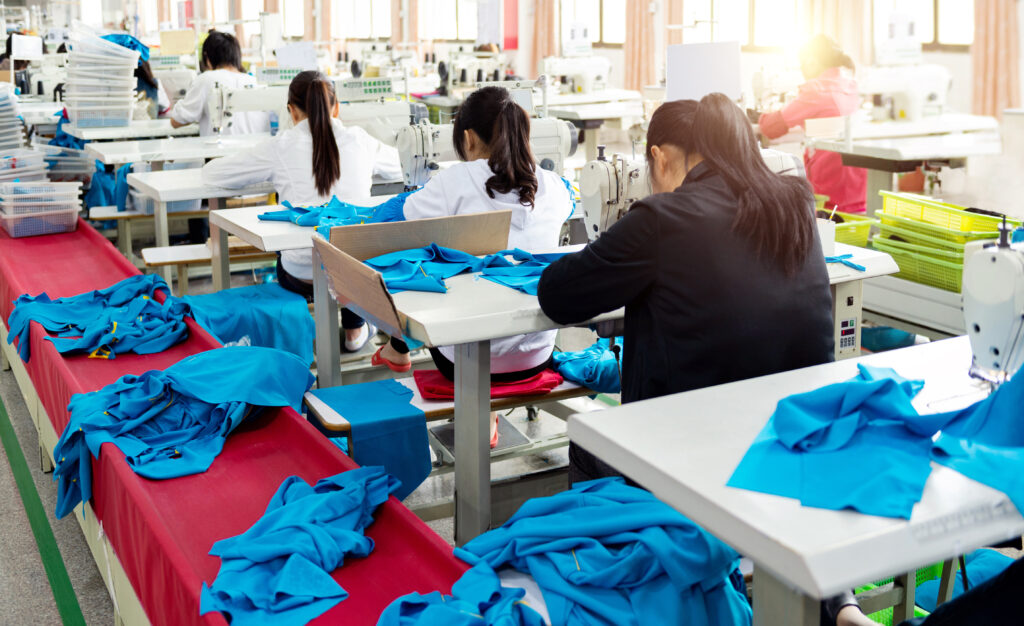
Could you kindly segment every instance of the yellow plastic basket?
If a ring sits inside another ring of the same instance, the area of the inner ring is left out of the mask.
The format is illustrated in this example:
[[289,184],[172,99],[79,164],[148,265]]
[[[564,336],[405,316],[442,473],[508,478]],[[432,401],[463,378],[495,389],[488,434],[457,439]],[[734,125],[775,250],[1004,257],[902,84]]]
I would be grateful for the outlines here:
[[844,213],[836,211],[835,216],[842,218],[843,221],[836,224],[836,235],[835,240],[840,243],[861,247],[867,247],[872,226],[878,223],[878,220],[862,215]]
[[901,270],[896,276],[905,279],[941,289],[959,293],[962,286],[963,263],[939,259],[919,253],[907,251],[896,246],[891,241],[883,239],[875,239],[874,244],[875,248],[891,255]]
[[[1002,219],[998,217],[970,212],[957,205],[940,202],[928,197],[913,194],[884,191],[879,191],[883,198],[883,211],[888,214],[910,219],[956,231],[966,232],[979,231],[997,231]],[[1015,226],[1020,225],[1020,221],[1008,219],[1007,223]]]
[[955,252],[963,254],[965,247],[965,243],[960,243],[928,235],[906,228],[892,224],[886,223],[881,223],[878,238],[901,241],[918,245],[927,246],[945,251]]
[[913,253],[922,254],[934,258],[962,264],[964,256],[963,249],[959,252],[925,245],[921,245],[897,240],[882,238],[878,238],[875,242],[882,241],[885,246],[909,253]]
[[914,219],[902,217],[885,212],[875,213],[880,220],[883,227],[887,225],[896,226],[934,238],[961,244],[978,239],[988,239],[997,237],[997,231],[961,231],[918,221]]

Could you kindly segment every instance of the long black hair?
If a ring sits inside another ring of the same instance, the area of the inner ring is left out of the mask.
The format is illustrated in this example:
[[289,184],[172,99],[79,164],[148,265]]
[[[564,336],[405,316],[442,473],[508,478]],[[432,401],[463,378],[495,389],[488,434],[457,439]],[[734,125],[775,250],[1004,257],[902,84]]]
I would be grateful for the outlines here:
[[202,46],[202,60],[208,70],[213,70],[227,66],[236,68],[239,72],[243,72],[241,49],[238,41],[232,34],[220,31],[210,30]]
[[336,103],[336,97],[333,85],[322,72],[309,70],[298,73],[290,84],[287,102],[307,115],[313,150],[312,159],[313,173],[317,191],[322,196],[328,195],[333,185],[340,177],[340,155],[333,129],[331,112]]
[[834,39],[824,34],[817,34],[800,49],[800,58],[810,60],[812,59],[826,69],[841,67],[854,71],[855,65],[852,59],[845,53]]
[[473,130],[488,147],[491,153],[487,163],[494,174],[486,181],[485,188],[489,197],[494,198],[495,192],[505,194],[514,190],[518,191],[520,204],[533,207],[538,187],[538,181],[535,170],[535,160],[530,147],[530,120],[525,110],[514,101],[507,89],[491,86],[472,92],[460,106],[454,119],[453,142],[457,153],[462,160],[467,160],[464,131]]
[[801,177],[776,174],[765,163],[749,122],[741,110],[724,94],[714,93],[706,96],[698,103],[691,100],[667,102],[655,111],[650,121],[648,135],[648,159],[653,145],[673,145],[687,154],[699,154],[710,168],[724,179],[738,200],[738,209],[731,228],[751,242],[760,257],[778,266],[788,275],[794,274],[812,251],[816,233],[813,194],[807,181]]

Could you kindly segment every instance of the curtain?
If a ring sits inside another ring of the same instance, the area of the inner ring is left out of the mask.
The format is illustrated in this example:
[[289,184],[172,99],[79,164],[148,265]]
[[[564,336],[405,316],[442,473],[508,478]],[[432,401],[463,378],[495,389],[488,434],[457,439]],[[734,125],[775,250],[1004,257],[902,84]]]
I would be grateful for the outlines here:
[[974,41],[971,47],[973,82],[973,113],[1000,117],[1004,109],[1018,107],[1020,103],[1019,48],[1019,30],[1016,0],[974,0],[975,28]]
[[534,10],[534,29],[531,50],[530,61],[524,73],[529,77],[537,77],[542,59],[559,54],[558,43],[558,0],[536,0]]
[[402,12],[404,0],[392,0],[391,15],[391,43],[394,48],[401,43],[413,43],[417,44],[415,50],[419,50],[418,41],[418,4],[419,0],[407,0],[407,15],[404,17],[408,24],[408,36],[407,40],[403,39],[403,16]]
[[849,55],[859,68],[873,63],[872,0],[844,0],[840,2],[833,0],[805,0],[804,10],[806,35],[807,39],[818,34],[824,34],[836,40],[845,53]]
[[626,31],[624,48],[625,56],[624,88],[640,91],[644,86],[654,84],[656,80],[656,70],[657,62],[655,49],[654,20],[650,0],[627,0],[626,15]]
[[665,5],[665,25],[676,27],[672,29],[666,29],[666,45],[677,45],[683,43],[683,31],[681,27],[684,23],[684,0],[666,0]]

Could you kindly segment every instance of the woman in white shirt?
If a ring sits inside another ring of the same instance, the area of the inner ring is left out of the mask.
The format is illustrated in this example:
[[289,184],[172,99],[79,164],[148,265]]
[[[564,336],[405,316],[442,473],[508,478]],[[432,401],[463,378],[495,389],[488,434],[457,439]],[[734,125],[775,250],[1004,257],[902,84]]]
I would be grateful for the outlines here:
[[[453,143],[463,162],[437,174],[420,190],[405,200],[404,217],[409,220],[502,210],[512,210],[508,247],[530,251],[548,251],[557,247],[562,225],[573,212],[573,203],[565,181],[556,173],[538,168],[530,147],[530,122],[527,113],[513,101],[507,90],[499,87],[486,87],[471,93],[460,107],[454,120]],[[491,341],[491,370],[493,381],[525,380],[549,367],[557,331],[545,331]],[[408,347],[400,340],[394,338],[374,355],[374,364],[387,366],[398,373],[411,369]],[[454,347],[442,347],[430,350],[439,371],[449,379],[453,378]],[[492,422],[492,448],[496,441],[496,431]]]
[[[231,34],[212,30],[204,41],[202,49],[202,71],[192,82],[185,95],[176,102],[169,115],[172,126],[176,128],[192,123],[198,123],[201,137],[213,134],[208,111],[208,101],[211,89],[217,84],[230,88],[239,88],[256,84],[256,79],[243,71],[241,60],[241,49],[236,38]],[[261,112],[245,112],[231,116],[231,122],[220,131],[225,134],[250,134],[270,131],[269,114]]]
[[[288,107],[294,126],[244,152],[211,161],[202,168],[203,183],[229,188],[239,188],[265,181],[272,182],[281,200],[296,206],[317,206],[329,201],[333,195],[341,199],[369,199],[374,173],[393,180],[402,176],[397,150],[374,139],[363,128],[343,126],[336,118],[340,109],[332,84],[321,72],[305,71],[295,77],[289,86]],[[280,285],[312,299],[312,254],[310,250],[291,250],[280,253],[277,271]],[[345,349],[357,352],[375,332],[356,315],[342,309],[342,326],[345,330]]]

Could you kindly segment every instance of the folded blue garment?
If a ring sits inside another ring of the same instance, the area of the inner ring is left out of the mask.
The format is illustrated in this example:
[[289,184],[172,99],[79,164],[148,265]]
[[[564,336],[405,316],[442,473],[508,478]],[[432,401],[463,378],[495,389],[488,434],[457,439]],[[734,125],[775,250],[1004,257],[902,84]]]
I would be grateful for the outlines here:
[[[734,587],[730,578],[740,562],[737,553],[644,490],[627,486],[620,477],[579,483],[561,494],[528,500],[505,524],[472,540],[455,554],[474,565],[470,580],[476,588],[495,589],[494,574],[476,566],[482,562],[495,571],[505,565],[532,576],[540,587],[553,625],[576,624],[676,624],[724,626],[750,624],[753,616],[744,592]],[[422,605],[445,600],[436,596],[410,595],[396,601],[382,616],[410,618],[416,610],[426,617],[385,623],[448,623],[427,619],[436,615],[447,616],[442,606],[429,611]],[[462,599],[459,584],[453,590],[458,600],[479,603],[482,594],[478,592]],[[501,619],[477,621],[471,623],[516,624],[500,614]],[[503,603],[507,598],[502,591],[491,603]],[[486,574],[492,581],[479,580]]]
[[423,595],[416,593],[409,594],[391,603],[380,616],[377,626],[403,626],[443,624],[447,626],[479,626],[483,624],[507,626],[546,626],[543,617],[521,600],[525,594],[524,589],[504,587],[492,568],[483,560],[463,551],[459,551],[460,558],[477,563],[452,586],[452,595],[445,595],[436,591]]
[[288,221],[301,226],[317,228],[318,232],[329,238],[329,228],[336,226],[386,222],[404,221],[403,209],[406,198],[415,191],[399,194],[376,206],[365,207],[343,202],[334,197],[324,205],[313,207],[295,207],[286,201],[281,203],[286,209],[261,213],[258,218],[265,221]]
[[618,362],[613,352],[609,348],[610,343],[609,339],[599,339],[595,344],[581,351],[571,352],[554,351],[552,358],[556,369],[564,378],[600,393],[617,393],[621,391],[620,375]]
[[[518,249],[505,250],[482,257],[432,244],[428,247],[394,252],[363,261],[369,266],[381,273],[388,288],[393,294],[404,291],[447,292],[444,280],[459,274],[480,272],[483,278],[535,296],[540,275],[547,266],[565,255],[561,253],[543,254],[534,254]],[[510,255],[515,262],[508,261]]]
[[413,393],[411,389],[392,379],[356,385],[345,385],[315,390],[311,393],[350,422],[353,447],[352,458],[361,465],[383,466],[386,471],[400,481],[401,486],[395,490],[395,497],[403,499],[416,489],[430,473],[431,465],[424,412],[411,404]]
[[[799,499],[804,505],[830,509],[852,509],[869,514],[909,519],[930,474],[931,459],[1006,493],[1018,508],[1024,509],[1024,428],[1018,414],[1024,403],[1024,377],[1016,377],[982,401],[959,411],[919,415],[911,402],[923,385],[920,381],[907,381],[891,370],[859,365],[860,375],[853,380],[784,398],[729,480],[729,486]],[[941,431],[939,439],[933,444],[933,436]]]
[[26,363],[30,357],[30,322],[35,321],[58,337],[47,337],[60,353],[83,352],[98,358],[113,358],[119,353],[151,354],[160,352],[188,337],[188,329],[184,319],[187,311],[185,306],[169,299],[162,304],[153,299],[157,291],[169,291],[164,281],[157,275],[136,275],[121,281],[107,288],[53,301],[44,293],[34,297],[23,295],[14,301],[15,307],[8,319],[8,342],[12,343],[17,337],[19,354]]
[[[80,150],[84,149],[85,145],[88,141],[79,139],[69,134],[63,130],[63,126],[70,123],[65,111],[63,109],[57,122],[57,129],[54,138],[49,141],[47,145],[50,145]],[[87,208],[95,205],[87,204]]]
[[260,407],[300,406],[302,396],[314,380],[305,363],[293,355],[273,349],[250,347],[229,347],[202,352],[184,359],[163,371],[153,370],[138,376],[129,375],[95,392],[73,395],[69,404],[70,420],[54,450],[56,465],[53,476],[58,483],[57,516],[64,517],[80,502],[91,498],[91,457],[98,457],[102,443],[111,442],[121,450],[135,473],[150,479],[163,479],[205,472],[220,452],[227,436],[247,417]]
[[[1015,559],[990,549],[979,549],[965,555],[966,571],[969,585],[972,589],[993,578],[1001,573],[1013,563]],[[940,579],[934,579],[917,585],[915,600],[916,605],[929,612],[934,612],[938,604],[938,598]],[[960,597],[964,592],[961,574],[957,573],[954,578],[953,598]]]
[[103,39],[140,53],[139,64],[148,61],[150,57],[150,49],[133,36],[125,33],[113,33],[101,36]]
[[248,345],[280,349],[294,354],[307,363],[311,363],[314,357],[313,350],[315,331],[313,319],[309,314],[307,302],[303,297],[287,290],[275,283],[268,283],[223,290],[207,294],[181,297],[176,299],[186,305],[198,323],[225,345]]
[[263,516],[244,533],[215,543],[209,553],[221,558],[221,567],[212,585],[203,584],[200,601],[200,615],[216,611],[224,613],[233,626],[306,624],[346,598],[349,594],[329,575],[349,557],[367,557],[372,551],[375,543],[363,533],[372,522],[376,508],[387,500],[397,483],[378,467],[363,467],[322,479],[311,487],[298,476],[287,477],[272,498]]
[[92,175],[89,188],[84,197],[85,208],[92,208],[98,206],[111,206],[116,204],[115,197],[116,175],[112,172],[107,172],[104,164],[97,160],[95,163],[96,170]]

